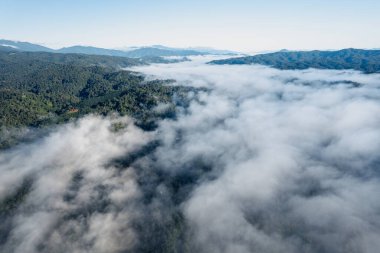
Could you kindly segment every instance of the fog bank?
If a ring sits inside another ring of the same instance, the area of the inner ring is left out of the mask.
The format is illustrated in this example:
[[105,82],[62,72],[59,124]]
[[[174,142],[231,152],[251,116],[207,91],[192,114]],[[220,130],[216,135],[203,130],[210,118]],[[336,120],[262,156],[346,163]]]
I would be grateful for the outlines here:
[[[176,85],[182,85],[208,88],[196,94],[188,94],[192,101],[187,108],[179,108],[175,119],[160,120],[155,131],[145,132],[135,126],[130,118],[91,116],[60,127],[47,136],[33,143],[19,146],[0,155],[0,192],[1,204],[0,247],[6,252],[269,252],[376,252],[380,246],[380,176],[378,172],[380,143],[380,75],[367,75],[354,71],[331,71],[323,70],[283,71],[261,66],[216,66],[203,64],[208,60],[200,57],[190,62],[151,65],[135,68],[149,77],[177,80]],[[117,122],[125,127],[116,131],[113,126]],[[164,110],[165,106],[161,105],[157,110]]]

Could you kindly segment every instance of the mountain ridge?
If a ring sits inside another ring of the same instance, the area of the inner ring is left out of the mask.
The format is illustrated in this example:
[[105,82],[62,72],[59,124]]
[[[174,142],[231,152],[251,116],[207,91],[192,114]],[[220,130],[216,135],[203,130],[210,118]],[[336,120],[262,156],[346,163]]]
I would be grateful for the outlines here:
[[191,48],[172,48],[160,45],[145,47],[136,47],[126,50],[111,49],[89,46],[76,45],[68,47],[64,47],[59,49],[53,49],[35,44],[27,42],[22,42],[14,41],[10,40],[0,39],[0,47],[22,51],[35,52],[65,53],[85,54],[92,55],[98,55],[113,56],[134,58],[151,57],[158,57],[181,56],[194,56],[214,54],[227,54],[227,51],[230,56],[232,52],[225,50],[221,50],[201,48],[198,50]]
[[225,64],[230,65],[244,65],[259,64],[285,70],[314,68],[319,69],[350,69],[362,71],[366,73],[380,73],[380,50],[372,50],[349,48],[332,51],[315,50],[309,51],[284,51],[282,50],[278,52],[263,54],[259,54],[252,56],[235,57],[221,60],[215,60],[208,63],[213,64],[221,65]]

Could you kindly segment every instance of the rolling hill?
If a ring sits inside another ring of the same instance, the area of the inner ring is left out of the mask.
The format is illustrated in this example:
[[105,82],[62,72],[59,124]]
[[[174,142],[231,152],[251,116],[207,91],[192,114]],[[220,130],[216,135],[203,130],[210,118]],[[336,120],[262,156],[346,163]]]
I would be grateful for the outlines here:
[[352,69],[362,71],[366,73],[376,73],[380,72],[380,50],[372,50],[354,49],[350,48],[336,51],[285,51],[283,50],[279,52],[242,57],[238,57],[220,60],[211,61],[210,64],[228,64],[232,65],[251,64],[258,64],[265,65],[280,69],[305,69],[309,68],[324,69]]

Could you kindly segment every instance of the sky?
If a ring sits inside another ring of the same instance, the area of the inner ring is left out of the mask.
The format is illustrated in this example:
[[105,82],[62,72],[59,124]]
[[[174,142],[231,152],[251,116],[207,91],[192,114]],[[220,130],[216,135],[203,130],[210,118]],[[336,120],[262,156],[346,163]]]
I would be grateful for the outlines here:
[[132,46],[163,45],[177,47],[207,46],[222,49],[227,49],[248,52],[284,49],[334,49],[351,47],[360,48],[380,48],[380,14],[380,1],[376,0],[286,0],[269,0],[263,1],[251,0],[94,0],[0,0],[0,38],[37,43],[56,48],[78,44],[110,48],[120,48]]

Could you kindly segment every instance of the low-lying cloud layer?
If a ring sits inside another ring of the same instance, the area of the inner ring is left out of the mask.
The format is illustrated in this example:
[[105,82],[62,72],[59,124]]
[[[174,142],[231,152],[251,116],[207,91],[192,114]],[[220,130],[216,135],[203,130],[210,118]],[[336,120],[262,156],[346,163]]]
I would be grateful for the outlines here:
[[[0,181],[0,195],[3,200],[1,216],[2,223],[0,232],[3,252],[118,252],[119,250],[132,248],[136,240],[135,232],[128,226],[138,214],[134,208],[134,204],[141,195],[136,184],[133,168],[121,171],[109,164],[110,160],[126,153],[130,153],[144,145],[149,141],[150,135],[136,128],[129,119],[116,119],[120,123],[125,124],[126,128],[121,132],[112,132],[112,124],[114,120],[95,117],[90,116],[74,124],[67,125],[52,133],[44,139],[33,144],[19,147],[6,153],[0,155],[1,176]],[[12,196],[12,201],[6,201],[6,195]]]
[[[380,162],[380,75],[366,75],[353,71],[326,71],[322,70],[282,71],[260,66],[215,66],[203,64],[202,59],[190,62],[142,67],[135,69],[151,76],[167,79],[176,79],[178,84],[209,88],[195,95],[189,108],[180,109],[176,119],[162,120],[155,132],[144,132],[133,125],[131,119],[89,117],[57,129],[40,141],[13,149],[0,155],[0,197],[4,200],[1,208],[0,245],[4,252],[270,252],[377,252],[380,245],[380,178],[378,170]],[[112,124],[123,120],[126,128],[112,132]],[[15,201],[8,203],[9,195]]]

